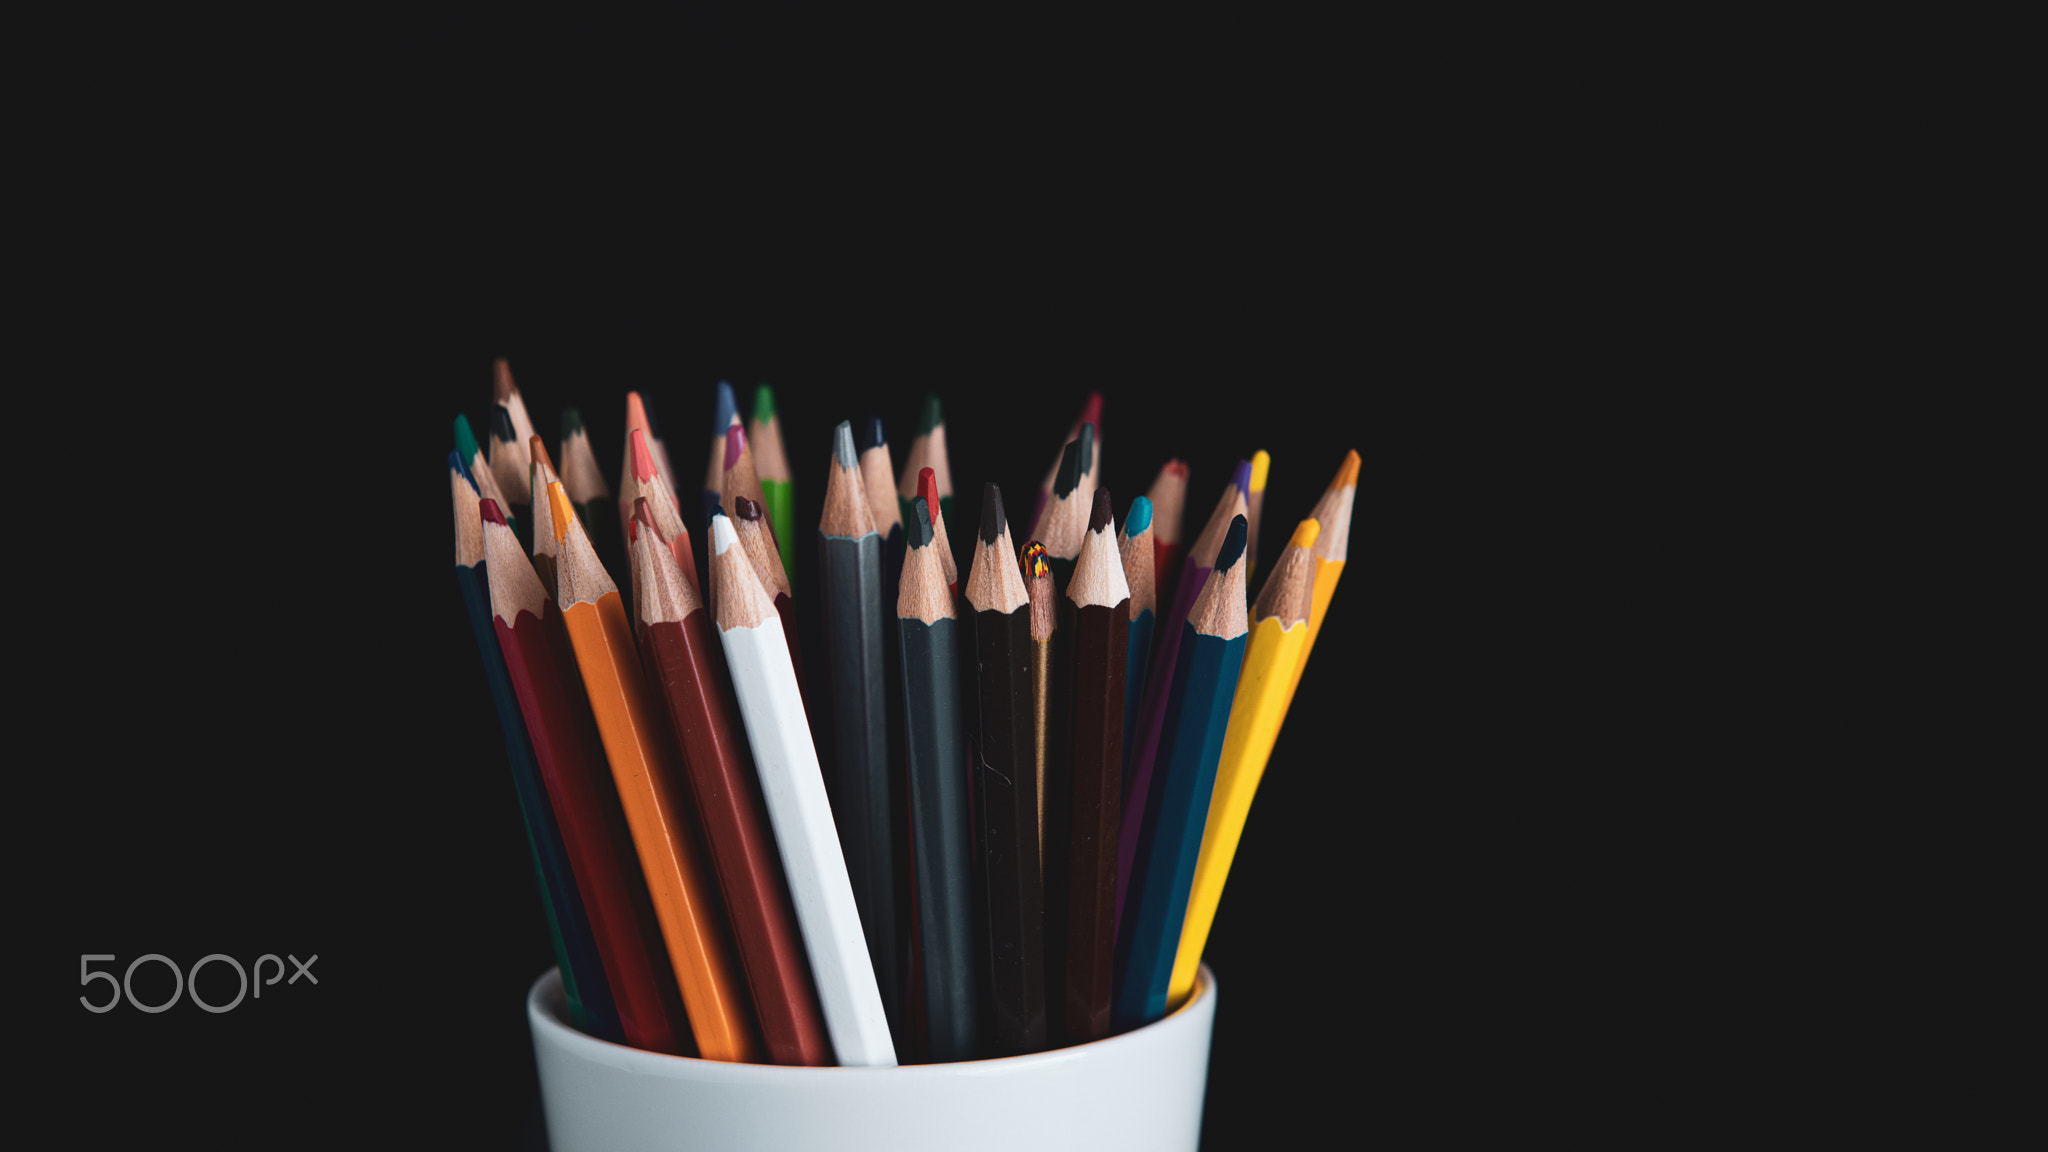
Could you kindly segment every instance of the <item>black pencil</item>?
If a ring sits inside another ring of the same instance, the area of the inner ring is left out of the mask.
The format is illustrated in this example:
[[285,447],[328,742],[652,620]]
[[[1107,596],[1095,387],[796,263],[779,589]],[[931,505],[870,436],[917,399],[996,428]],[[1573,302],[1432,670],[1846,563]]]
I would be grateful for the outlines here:
[[885,683],[881,548],[854,451],[850,424],[843,421],[836,427],[820,525],[822,608],[825,615],[834,745],[832,761],[834,818],[873,966],[898,1053],[912,1051],[904,1025],[898,946],[898,916],[892,857],[897,817],[890,796]]
[[1032,647],[1028,593],[1012,559],[1013,547],[998,486],[985,483],[978,540],[965,587],[965,600],[973,612],[975,696],[969,711],[976,715],[978,757],[975,778],[982,842],[987,930],[986,948],[993,1027],[991,1047],[1000,1056],[1041,1050],[1046,1043],[1043,876],[1039,845],[1039,803],[1036,755],[1033,739]]
[[1045,544],[1057,592],[1063,592],[1071,575],[1085,535],[1095,480],[1087,463],[1092,458],[1093,424],[1083,424],[1078,438],[1067,444],[1054,482],[1052,498],[1046,502],[1033,533],[1034,537]]
[[1065,990],[1062,1023],[1069,1042],[1108,1036],[1112,1025],[1116,882],[1125,679],[1128,659],[1130,595],[1114,530],[1109,490],[1098,488],[1094,494],[1086,536],[1060,607],[1060,624],[1072,658],[1070,807],[1066,827],[1069,835]]
[[901,578],[897,613],[902,642],[911,818],[921,954],[930,1057],[935,1063],[971,1059],[978,1055],[978,998],[974,956],[970,845],[966,788],[965,744],[960,721],[957,617],[936,550],[929,509],[922,496],[913,503],[917,514],[907,526],[905,567]]

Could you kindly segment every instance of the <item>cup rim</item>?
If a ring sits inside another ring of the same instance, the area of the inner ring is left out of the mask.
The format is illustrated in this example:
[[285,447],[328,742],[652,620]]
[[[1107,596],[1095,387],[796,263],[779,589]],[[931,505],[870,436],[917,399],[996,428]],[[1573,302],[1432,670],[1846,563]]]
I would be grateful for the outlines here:
[[1016,1073],[1047,1065],[1078,1060],[1113,1046],[1144,1042],[1148,1038],[1166,1039],[1166,1033],[1199,1026],[1198,1018],[1211,1012],[1216,993],[1216,977],[1205,962],[1199,968],[1195,990],[1181,1006],[1154,1023],[1094,1041],[1036,1053],[933,1064],[900,1065],[895,1067],[828,1066],[820,1067],[726,1062],[641,1050],[587,1035],[568,1024],[558,968],[550,967],[532,983],[527,998],[527,1016],[537,1041],[545,1033],[549,1043],[583,1059],[657,1075],[682,1076],[695,1080],[752,1080],[762,1077],[842,1076],[851,1074],[920,1077]]

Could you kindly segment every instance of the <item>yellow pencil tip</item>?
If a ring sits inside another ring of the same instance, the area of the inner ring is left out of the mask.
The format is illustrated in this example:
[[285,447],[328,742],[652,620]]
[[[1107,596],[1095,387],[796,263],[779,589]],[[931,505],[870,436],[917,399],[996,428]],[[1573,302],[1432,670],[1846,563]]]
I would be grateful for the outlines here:
[[1318,521],[1312,518],[1299,522],[1289,542],[1290,546],[1306,548],[1311,547],[1320,534],[1320,525]]
[[553,481],[548,484],[548,497],[550,504],[553,533],[558,543],[565,541],[567,530],[575,515],[572,504],[567,495],[561,481]]
[[1266,486],[1270,460],[1269,454],[1263,449],[1255,452],[1250,461],[1251,465],[1249,485],[1250,491],[1255,492],[1263,491]]

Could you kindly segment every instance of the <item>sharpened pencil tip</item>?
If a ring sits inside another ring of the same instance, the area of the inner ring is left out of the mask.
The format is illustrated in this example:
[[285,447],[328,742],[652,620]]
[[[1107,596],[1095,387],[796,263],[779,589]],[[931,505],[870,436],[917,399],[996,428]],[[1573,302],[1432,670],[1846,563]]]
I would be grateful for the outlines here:
[[480,500],[480,508],[482,519],[486,522],[509,527],[506,517],[495,499],[485,497]]
[[1070,441],[1064,447],[1054,487],[1054,497],[1064,498],[1070,495],[1078,485],[1081,469],[1082,442],[1078,440]]
[[760,521],[762,514],[762,508],[760,504],[743,495],[736,495],[735,500],[735,513],[739,519],[751,522]]
[[546,449],[542,437],[536,432],[529,437],[529,456],[532,463],[544,464],[550,472],[555,471],[551,458]]
[[490,420],[491,433],[494,440],[505,442],[516,442],[516,432],[510,416],[509,410],[504,404],[499,404],[494,407]]
[[561,420],[561,435],[564,440],[584,431],[584,425],[578,408],[571,406],[563,409]]
[[1095,434],[1095,425],[1091,421],[1083,424],[1077,439],[1079,447],[1079,475],[1087,475],[1092,471],[1094,458],[1093,446]]
[[870,414],[863,427],[863,433],[858,446],[859,450],[864,453],[873,448],[884,445],[886,441],[883,422],[879,416]]
[[629,542],[636,540],[640,526],[644,525],[651,532],[656,540],[666,543],[662,538],[659,527],[654,520],[650,505],[645,497],[636,497],[632,517],[633,538]]
[[925,397],[921,411],[918,434],[924,435],[945,421],[940,400],[936,392],[928,392]]
[[1260,492],[1265,489],[1270,465],[1270,455],[1262,449],[1255,452],[1250,461],[1251,467],[1247,492]]
[[1111,496],[1108,488],[1097,488],[1090,513],[1088,531],[1093,532],[1101,530],[1112,522]]
[[454,433],[456,450],[465,461],[473,460],[479,453],[478,444],[466,415],[458,414],[454,420]]
[[[850,421],[842,421],[834,427],[833,454],[835,462],[842,468],[854,468],[857,462]],[[731,453],[728,447],[728,457],[730,462]],[[726,468],[733,466],[728,462]]]
[[1084,423],[1100,424],[1103,399],[1100,390],[1091,390],[1085,401],[1080,420]]
[[1020,570],[1023,576],[1027,580],[1048,575],[1051,571],[1046,558],[1046,548],[1043,543],[1035,540],[1029,542],[1021,549],[1019,558]]
[[925,500],[921,495],[913,501],[914,514],[905,526],[907,545],[912,548],[924,547],[930,544],[933,539],[933,530],[931,516]]
[[1126,537],[1138,535],[1150,528],[1153,515],[1153,505],[1147,496],[1139,496],[1133,502],[1128,512],[1123,531]]
[[575,512],[563,485],[560,481],[549,482],[547,491],[555,539],[559,543],[564,542],[568,528],[575,520]]
[[1311,547],[1320,533],[1320,524],[1316,519],[1311,518],[1300,521],[1289,541],[1289,546],[1306,548]]
[[459,474],[469,485],[473,491],[477,490],[477,484],[468,467],[467,463],[458,451],[451,450],[448,455],[448,459],[451,470]]
[[635,478],[643,483],[651,479],[657,471],[644,431],[640,428],[633,428],[629,435],[629,445]]
[[722,380],[717,383],[715,404],[713,436],[722,436],[730,425],[736,410],[736,403],[733,389],[729,382]]
[[729,471],[733,469],[746,448],[746,437],[743,425],[733,424],[726,429],[726,443],[723,469]]
[[517,391],[506,359],[501,357],[494,360],[493,368],[494,376],[494,384],[493,393],[495,402],[503,404]]
[[985,482],[981,512],[979,535],[983,544],[992,545],[1000,538],[1006,527],[1004,510],[998,486],[992,482]]
[[736,532],[729,519],[721,512],[714,513],[710,525],[710,534],[715,555],[724,555],[728,549],[737,543]]
[[1248,531],[1248,525],[1246,519],[1242,514],[1234,517],[1219,550],[1216,562],[1212,570],[1217,573],[1225,571],[1238,561],[1244,554]]
[[1240,460],[1233,474],[1232,482],[1239,492],[1249,498],[1251,465],[1250,460]]
[[758,385],[754,394],[753,419],[764,424],[768,421],[776,418],[777,412],[773,390],[770,385],[763,383]]
[[940,506],[936,486],[935,470],[930,467],[925,467],[920,470],[917,486],[920,502],[928,505],[927,514],[934,525],[937,523]]
[[1361,463],[1359,455],[1355,450],[1350,450],[1347,454],[1330,488],[1335,489],[1347,486],[1355,486]]

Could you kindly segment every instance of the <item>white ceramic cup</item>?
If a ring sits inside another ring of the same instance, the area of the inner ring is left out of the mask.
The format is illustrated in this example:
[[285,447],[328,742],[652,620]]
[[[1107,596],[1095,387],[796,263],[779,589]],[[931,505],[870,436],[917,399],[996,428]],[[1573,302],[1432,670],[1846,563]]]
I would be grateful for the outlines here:
[[552,969],[534,983],[526,1003],[553,1152],[708,1149],[731,1150],[1016,1150],[1032,1152],[1130,1152],[1197,1149],[1217,994],[1213,973],[1202,967],[1194,995],[1179,1010],[1142,1029],[1087,1044],[1018,1057],[891,1068],[817,1068],[725,1063],[646,1052],[595,1039],[570,1027],[558,973]]

